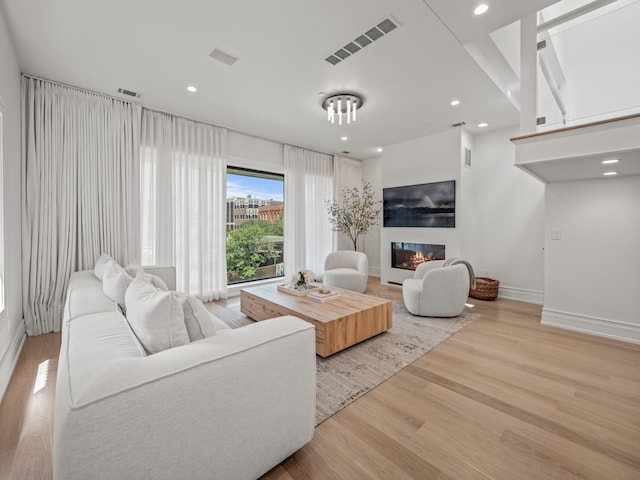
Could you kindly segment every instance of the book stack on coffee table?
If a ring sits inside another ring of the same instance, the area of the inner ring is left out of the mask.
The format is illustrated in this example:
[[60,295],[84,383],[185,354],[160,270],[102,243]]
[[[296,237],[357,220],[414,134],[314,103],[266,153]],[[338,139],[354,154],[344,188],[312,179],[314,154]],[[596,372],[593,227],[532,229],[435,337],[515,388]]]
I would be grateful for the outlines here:
[[308,293],[307,297],[309,300],[322,303],[323,302],[332,301],[340,298],[340,294],[327,288],[318,288]]

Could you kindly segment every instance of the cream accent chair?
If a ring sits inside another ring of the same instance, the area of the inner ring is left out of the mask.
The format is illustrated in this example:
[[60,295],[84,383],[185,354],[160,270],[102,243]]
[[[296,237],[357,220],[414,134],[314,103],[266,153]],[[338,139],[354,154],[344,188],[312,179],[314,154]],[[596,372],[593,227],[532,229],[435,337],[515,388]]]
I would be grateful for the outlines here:
[[366,289],[368,277],[368,259],[365,253],[347,250],[329,253],[325,259],[324,266],[324,271],[322,279],[323,284],[354,291],[364,293]]
[[463,310],[468,297],[470,281],[469,268],[464,264],[459,264],[443,267],[444,261],[436,261],[423,262],[416,269],[413,278],[404,280],[402,288],[405,306],[410,313],[420,316],[437,317],[453,317],[459,315]]

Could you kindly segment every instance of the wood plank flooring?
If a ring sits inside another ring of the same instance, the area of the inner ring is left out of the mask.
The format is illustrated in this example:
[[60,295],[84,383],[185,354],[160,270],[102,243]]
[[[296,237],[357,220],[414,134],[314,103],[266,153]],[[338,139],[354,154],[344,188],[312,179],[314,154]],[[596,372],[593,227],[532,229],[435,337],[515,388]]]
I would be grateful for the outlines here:
[[[264,480],[331,479],[510,479],[588,479],[607,480],[640,479],[640,346],[540,325],[540,306],[499,299],[491,303],[472,299],[473,311],[482,315],[477,320],[366,395],[317,426],[313,441],[264,476]],[[60,339],[58,333],[27,339],[0,411],[0,479],[47,479],[51,477],[50,446],[55,376]],[[32,394],[38,366],[49,359],[49,379],[44,389]],[[371,277],[368,290],[402,297],[399,289],[382,286]],[[209,304],[209,308],[239,308],[239,298]]]

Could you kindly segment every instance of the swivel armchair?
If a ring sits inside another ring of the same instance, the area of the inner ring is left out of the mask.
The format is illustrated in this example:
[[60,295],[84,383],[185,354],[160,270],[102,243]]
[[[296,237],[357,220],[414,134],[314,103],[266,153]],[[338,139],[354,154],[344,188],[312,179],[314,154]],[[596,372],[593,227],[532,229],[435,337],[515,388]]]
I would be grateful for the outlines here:
[[324,271],[322,279],[323,284],[354,291],[364,293],[366,289],[368,277],[368,259],[365,253],[354,251],[338,251],[327,254],[324,264]]
[[470,281],[469,268],[464,264],[457,264],[443,267],[443,261],[431,261],[422,263],[417,267],[413,278],[404,280],[402,288],[404,302],[407,309],[412,315],[435,317],[453,317],[459,315],[463,310],[468,297]]

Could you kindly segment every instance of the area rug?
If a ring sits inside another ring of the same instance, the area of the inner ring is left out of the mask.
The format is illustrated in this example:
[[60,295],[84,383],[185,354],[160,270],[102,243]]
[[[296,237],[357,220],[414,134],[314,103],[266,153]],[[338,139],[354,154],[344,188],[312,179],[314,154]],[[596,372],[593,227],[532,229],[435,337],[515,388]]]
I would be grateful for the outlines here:
[[[393,300],[393,326],[390,330],[327,358],[317,357],[317,380],[316,425],[322,422],[396,373],[445,340],[479,316],[465,311],[459,317],[447,318],[415,317],[406,310],[402,301]],[[236,309],[217,310],[215,314],[233,329],[254,322]]]

